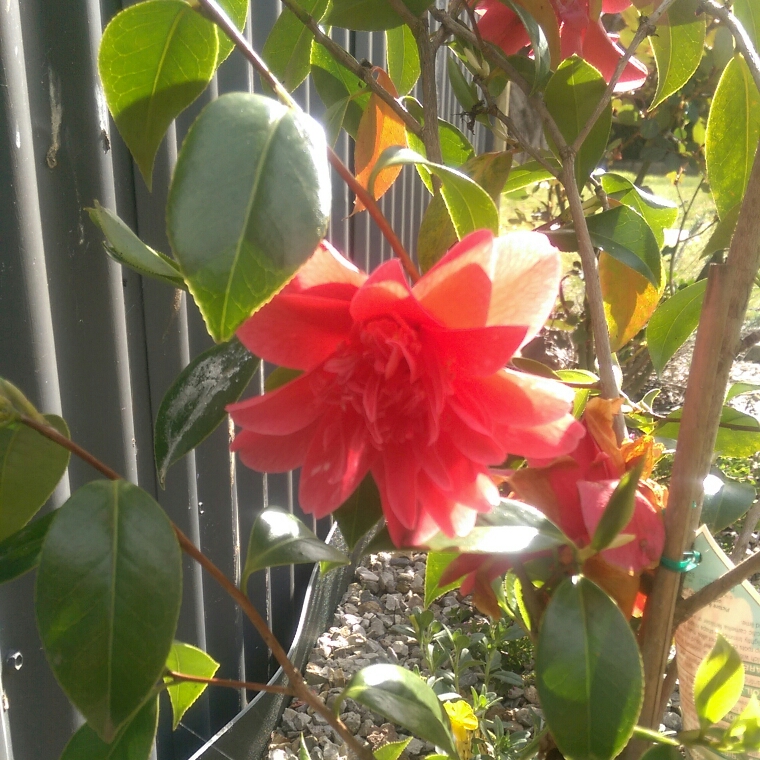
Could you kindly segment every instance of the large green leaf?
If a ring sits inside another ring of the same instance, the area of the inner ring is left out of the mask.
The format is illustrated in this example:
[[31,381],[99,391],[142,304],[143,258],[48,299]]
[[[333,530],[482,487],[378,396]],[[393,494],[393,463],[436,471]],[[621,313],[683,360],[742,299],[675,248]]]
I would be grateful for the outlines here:
[[701,521],[706,524],[712,533],[716,534],[732,525],[746,513],[755,500],[756,494],[755,488],[748,483],[740,482],[727,477],[720,473],[713,472],[710,477],[711,483],[711,489],[705,488],[705,494],[701,514]]
[[706,144],[706,167],[711,189],[719,215],[723,219],[743,198],[753,163],[760,133],[760,97],[746,62],[740,54],[736,54],[724,69],[714,95],[708,118]]
[[677,292],[661,304],[655,311],[650,319],[646,332],[648,348],[653,365],[658,374],[662,372],[666,364],[689,337],[698,324],[706,289],[707,279],[696,282]]
[[664,100],[685,85],[696,70],[702,58],[706,26],[704,17],[697,15],[699,0],[677,0],[657,21],[656,32],[649,38],[654,54],[658,75],[658,86],[650,108],[654,108]]
[[267,508],[258,515],[251,531],[246,559],[241,582],[241,588],[245,589],[248,579],[252,573],[264,568],[284,565],[323,562],[336,566],[348,564],[350,560],[344,553],[322,541],[297,518],[292,514],[276,508]]
[[[584,60],[576,56],[572,56],[561,63],[546,85],[544,97],[547,108],[555,120],[560,131],[568,144],[573,143],[601,100],[606,88],[606,82],[599,72]],[[605,151],[611,126],[612,114],[611,106],[609,102],[581,146],[576,159],[576,177],[580,187],[585,183],[592,170],[596,168]]]
[[420,64],[419,53],[414,35],[409,27],[405,24],[386,31],[386,49],[388,73],[396,89],[399,96],[405,96],[412,90],[420,75]]
[[[213,678],[219,667],[219,663],[202,650],[183,642],[175,641],[172,646],[166,662],[167,670],[186,675],[207,678]],[[176,730],[182,718],[187,711],[197,700],[206,688],[208,684],[186,681],[175,681],[169,676],[165,676],[164,681],[168,684],[167,689],[172,707],[173,717],[173,730]]]
[[104,742],[88,723],[80,727],[66,746],[60,760],[146,760],[150,757],[157,729],[158,717],[158,697],[151,697],[146,703],[120,732],[111,743]]
[[474,230],[489,229],[498,233],[498,212],[492,199],[484,189],[462,172],[429,161],[421,155],[407,148],[394,146],[385,150],[381,155],[373,170],[369,180],[369,193],[373,192],[374,179],[382,169],[391,166],[409,164],[422,165],[441,179],[441,193],[458,238],[460,239]]
[[352,495],[332,514],[337,523],[349,550],[353,550],[359,542],[379,521],[383,515],[379,492],[371,474],[367,474]]
[[204,109],[185,138],[172,181],[167,210],[168,231],[172,247],[189,288],[204,317],[209,332],[218,343],[229,339],[237,327],[281,288],[312,253],[326,232],[331,205],[331,186],[323,129],[309,116],[258,95],[235,93],[221,96]]
[[219,51],[218,36],[214,25],[195,11],[191,5],[183,0],[148,0],[128,7],[113,18],[104,31],[99,50],[98,66],[107,103],[119,131],[132,154],[149,188],[152,182],[152,170],[156,152],[170,123],[205,89],[213,76]]
[[458,757],[451,730],[449,720],[435,692],[416,674],[400,666],[388,664],[379,664],[363,668],[354,675],[335,703],[334,709],[337,714],[343,702],[350,698],[378,713],[408,730],[415,736],[428,741],[443,749],[453,757]]
[[453,552],[436,552],[432,551],[427,553],[426,564],[424,595],[424,603],[425,607],[429,607],[432,602],[449,591],[458,587],[461,583],[461,579],[440,587],[440,580],[445,570],[459,555]]
[[37,577],[36,608],[38,627],[48,661],[64,691],[101,739],[109,743],[149,695],[161,675],[171,646],[179,613],[182,579],[181,552],[171,524],[162,509],[145,491],[125,481],[94,481],[76,491],[58,511],[44,543]]
[[[760,422],[754,417],[724,405],[721,415],[721,425],[718,430],[714,451],[718,455],[738,458],[754,456],[760,448]],[[665,439],[677,440],[680,428],[682,409],[679,408],[670,413],[665,420],[656,429],[656,436]],[[735,426],[741,426],[740,431],[724,425]]]
[[[68,450],[24,424],[14,423],[0,429],[0,540],[7,538],[22,528],[37,512],[51,495],[67,468],[70,456]],[[64,420],[54,415],[45,415],[43,421],[68,438],[69,432]]]
[[38,566],[43,543],[56,512],[54,511],[42,517],[29,523],[17,532],[0,542],[0,583],[5,583],[18,577]]
[[[262,55],[272,72],[288,91],[292,92],[306,79],[310,70],[311,50],[314,34],[289,10],[284,7],[282,12],[275,23],[262,49]],[[319,22],[327,7],[328,0],[296,0],[302,8]]]
[[226,416],[225,406],[239,399],[259,365],[260,360],[249,352],[234,336],[230,341],[211,348],[194,359],[179,375],[163,398],[156,419],[154,445],[155,458],[160,484],[164,485],[166,474],[170,466],[194,448],[213,432]]
[[[333,0],[325,20],[325,24],[360,31],[381,31],[397,27],[402,23],[402,19],[398,16],[386,0]],[[432,0],[402,0],[408,9],[415,15],[420,15],[431,4]]]
[[615,602],[589,579],[565,580],[554,593],[542,619],[536,651],[536,675],[538,692],[549,729],[559,749],[568,760],[609,760],[617,756],[627,743],[633,731],[643,701],[643,669],[635,638],[627,620]]
[[371,95],[363,82],[345,67],[335,61],[322,45],[314,43],[311,52],[311,76],[318,93],[327,109],[323,119],[329,143],[334,145],[342,126],[352,137],[356,138],[359,122]]
[[722,719],[736,703],[742,694],[745,679],[744,666],[740,655],[721,633],[718,633],[714,647],[701,663],[696,671],[694,683],[694,703],[701,728],[705,730]]
[[87,209],[91,220],[98,226],[105,236],[104,248],[109,255],[120,264],[128,266],[143,275],[157,279],[176,288],[187,289],[176,262],[167,256],[154,250],[141,241],[133,231],[115,214],[108,209],[101,206],[96,199],[94,208]]
[[601,248],[614,258],[645,277],[656,287],[659,287],[661,275],[661,255],[653,232],[643,217],[632,209],[624,205],[587,217],[588,230],[595,247]]
[[665,236],[664,231],[674,224],[678,215],[678,209],[676,204],[670,201],[653,195],[636,186],[622,175],[611,173],[605,173],[601,178],[602,187],[609,197],[635,210],[643,217],[650,227],[660,248],[664,245]]

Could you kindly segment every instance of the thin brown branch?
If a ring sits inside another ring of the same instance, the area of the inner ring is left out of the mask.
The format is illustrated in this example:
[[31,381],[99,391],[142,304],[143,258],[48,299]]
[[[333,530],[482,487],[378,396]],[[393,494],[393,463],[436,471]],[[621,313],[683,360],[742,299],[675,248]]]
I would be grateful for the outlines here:
[[691,596],[678,602],[675,609],[673,624],[673,630],[701,609],[717,600],[733,588],[760,571],[760,550],[751,556],[738,564],[732,569],[707,585]]
[[254,691],[282,694],[289,696],[294,696],[294,692],[289,688],[284,686],[217,678],[209,678],[176,672],[168,669],[164,674],[177,682],[189,682],[236,689],[244,689]]
[[[420,277],[420,273],[392,227],[383,214],[378,204],[345,165],[332,148],[328,146],[328,159],[333,167],[354,193],[363,203],[366,209],[388,241],[393,251],[400,260],[412,281],[416,282]],[[197,0],[209,16],[232,40],[236,46],[287,106],[301,110],[299,107],[270,71],[265,63],[235,26],[224,11],[215,0]],[[296,15],[304,12],[296,5],[297,12],[290,7],[291,0],[283,0]],[[419,134],[421,129],[415,119]],[[319,34],[324,36],[320,29]]]
[[737,356],[743,353],[753,346],[760,342],[760,330],[755,330],[750,332],[740,340],[736,354]]
[[760,518],[760,499],[754,501],[746,515],[740,532],[735,543],[731,556],[731,559],[735,564],[741,562],[745,558],[747,549],[751,538]]
[[670,698],[674,690],[676,682],[678,678],[678,673],[677,656],[674,656],[669,663],[663,679],[662,692],[662,696],[659,709],[659,716],[663,716],[667,707]]

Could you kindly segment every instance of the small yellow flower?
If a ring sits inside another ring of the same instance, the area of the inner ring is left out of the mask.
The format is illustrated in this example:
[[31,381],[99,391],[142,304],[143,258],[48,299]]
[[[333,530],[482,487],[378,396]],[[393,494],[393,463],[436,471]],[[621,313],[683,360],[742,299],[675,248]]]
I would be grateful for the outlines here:
[[471,755],[471,733],[477,730],[479,725],[478,720],[469,704],[463,700],[459,700],[455,702],[448,702],[444,703],[444,708],[448,714],[459,754],[462,760],[467,760]]

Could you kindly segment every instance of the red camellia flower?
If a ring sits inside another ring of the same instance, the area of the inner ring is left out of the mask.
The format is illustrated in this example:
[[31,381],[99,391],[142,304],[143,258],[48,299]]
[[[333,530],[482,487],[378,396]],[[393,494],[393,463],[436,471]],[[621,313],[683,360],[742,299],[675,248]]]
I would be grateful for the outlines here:
[[571,416],[572,393],[558,382],[504,369],[513,354],[536,334],[553,307],[560,277],[559,256],[543,234],[519,231],[496,239],[485,230],[464,238],[411,288],[398,261],[391,259],[367,277],[324,242],[287,286],[238,330],[238,337],[256,356],[303,373],[277,390],[227,407],[240,428],[232,446],[245,464],[259,471],[280,472],[302,466],[298,499],[303,510],[322,518],[339,507],[370,471],[378,487],[388,528],[396,545],[419,545],[440,529],[450,535],[465,535],[479,512],[489,510],[500,497],[487,468],[503,461],[508,453],[534,457],[552,457],[572,451],[584,430]]
[[[606,31],[600,19],[600,13],[618,13],[632,5],[628,0],[597,0],[593,3],[589,0],[550,0],[554,14],[547,10],[537,20],[543,27],[550,45],[553,66],[574,54],[583,58],[600,72],[606,81],[610,80],[623,53],[617,42],[617,36]],[[500,47],[510,56],[530,44],[529,37],[517,14],[499,0],[481,0],[476,7],[481,16],[478,25],[482,37]],[[622,75],[615,88],[616,93],[638,89],[646,79],[648,72],[645,66],[635,58],[631,58],[626,65]],[[542,9],[532,7],[530,3],[520,2],[531,13]]]
[[[621,477],[643,458],[644,466],[637,489],[633,516],[621,533],[634,536],[627,544],[602,551],[585,562],[583,572],[610,593],[628,614],[634,609],[641,573],[658,565],[663,549],[665,536],[662,514],[667,492],[649,479],[657,452],[652,437],[646,436],[617,445],[613,429],[613,417],[620,408],[621,400],[612,401],[596,398],[588,402],[583,421],[586,433],[574,451],[549,463],[532,461],[530,466],[513,472],[507,479],[516,497],[538,508],[579,548],[587,547],[611,496]],[[456,559],[446,570],[441,580],[443,586],[463,576],[462,593],[473,592],[480,607],[490,614],[497,614],[498,606],[490,583],[511,569],[512,559],[498,555],[466,554]]]

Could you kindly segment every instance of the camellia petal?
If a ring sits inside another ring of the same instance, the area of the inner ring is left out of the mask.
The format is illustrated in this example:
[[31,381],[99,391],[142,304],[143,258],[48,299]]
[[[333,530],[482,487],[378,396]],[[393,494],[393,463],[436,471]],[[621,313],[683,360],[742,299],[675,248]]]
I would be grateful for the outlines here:
[[[619,62],[623,55],[623,51],[609,35],[604,28],[600,20],[589,24],[586,30],[582,51],[582,56],[601,73],[606,81],[610,80]],[[631,58],[627,63],[619,80],[615,87],[615,92],[627,92],[637,89],[643,85],[648,75],[647,67],[635,58]]]
[[255,470],[274,473],[281,472],[286,472],[302,465],[309,447],[313,439],[317,423],[312,424],[288,436],[265,435],[248,430],[242,430],[236,436],[230,450],[240,452],[241,459],[245,465]]

